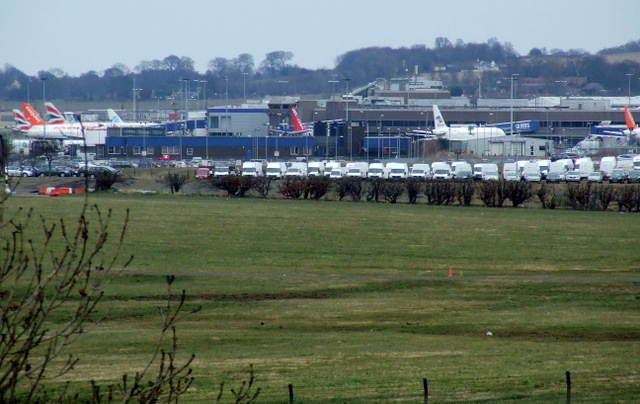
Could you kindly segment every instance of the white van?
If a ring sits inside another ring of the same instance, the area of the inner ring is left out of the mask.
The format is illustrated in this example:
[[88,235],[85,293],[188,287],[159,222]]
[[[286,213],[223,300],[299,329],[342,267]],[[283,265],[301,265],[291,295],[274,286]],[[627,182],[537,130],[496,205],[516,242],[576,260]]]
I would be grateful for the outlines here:
[[452,170],[452,176],[457,179],[468,179],[472,178],[473,173],[473,169],[469,163],[463,161],[459,161],[451,164]]
[[264,175],[262,163],[258,162],[248,161],[247,162],[243,162],[242,169],[242,175],[245,176],[256,176],[256,177]]
[[451,168],[448,163],[442,162],[433,162],[431,168],[432,166],[433,180],[448,180],[452,178]]
[[367,178],[369,164],[365,162],[351,162],[346,164],[347,172],[346,176],[350,177]]
[[325,166],[324,162],[310,162],[308,163],[307,172],[307,176],[310,177],[322,176],[324,173]]
[[388,172],[384,164],[380,163],[372,163],[369,165],[368,176],[370,178],[378,178],[387,179],[388,177]]
[[400,179],[407,178],[409,170],[408,169],[408,165],[405,163],[387,163],[386,167],[388,171],[388,179]]
[[491,180],[494,181],[498,181],[499,179],[499,173],[498,169],[497,164],[493,163],[483,163],[482,166],[481,178],[483,181],[487,181]]
[[617,160],[615,156],[605,156],[600,159],[599,167],[599,171],[603,171],[603,178],[608,179],[610,175],[612,170],[616,168]]
[[415,163],[411,168],[410,177],[425,179],[430,179],[432,174],[430,165],[426,163]]
[[536,162],[530,162],[524,165],[522,178],[526,181],[531,182],[540,182],[542,177],[539,164]]
[[307,163],[305,162],[292,162],[290,166],[286,169],[285,176],[287,176],[306,177],[307,173]]
[[594,164],[590,157],[584,157],[576,160],[574,167],[575,170],[579,171],[581,179],[586,179],[590,173],[594,171]]
[[285,163],[283,162],[269,162],[267,165],[266,175],[268,178],[277,179],[282,178],[286,172],[287,167]]

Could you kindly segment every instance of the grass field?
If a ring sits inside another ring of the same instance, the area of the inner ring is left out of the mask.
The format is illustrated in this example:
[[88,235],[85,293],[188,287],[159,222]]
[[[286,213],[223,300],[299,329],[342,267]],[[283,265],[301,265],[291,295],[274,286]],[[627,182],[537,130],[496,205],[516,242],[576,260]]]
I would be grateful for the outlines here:
[[[504,208],[500,209],[422,206],[418,205],[185,197],[93,196],[102,210],[113,209],[116,223],[128,208],[132,214],[122,257],[134,255],[133,264],[110,284],[101,310],[105,321],[73,346],[82,359],[71,379],[83,388],[93,379],[105,384],[116,381],[123,372],[131,372],[149,356],[160,321],[157,314],[166,290],[162,273],[177,274],[175,289],[186,289],[190,307],[203,307],[177,327],[183,357],[196,353],[194,386],[183,402],[213,402],[219,382],[238,387],[252,363],[261,392],[257,403],[288,403],[287,385],[293,385],[296,403],[423,402],[423,378],[428,379],[431,402],[566,402],[565,372],[571,370],[575,402],[637,402],[640,392],[640,261],[638,253],[639,214]],[[11,198],[8,207],[32,207],[48,219],[74,218],[82,198],[24,198]],[[447,276],[451,266],[454,278]]]

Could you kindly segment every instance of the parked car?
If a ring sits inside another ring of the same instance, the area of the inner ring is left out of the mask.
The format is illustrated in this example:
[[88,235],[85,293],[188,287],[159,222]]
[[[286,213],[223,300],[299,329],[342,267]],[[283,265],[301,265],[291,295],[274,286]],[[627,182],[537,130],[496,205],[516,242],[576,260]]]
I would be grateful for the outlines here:
[[637,170],[633,169],[635,170],[630,170],[627,176],[627,182],[630,183],[636,183],[640,182],[640,170]]
[[25,167],[13,166],[8,166],[6,170],[8,176],[11,177],[29,177],[33,176],[33,171]]
[[627,177],[626,172],[622,169],[613,169],[610,174],[609,178],[609,182],[612,183],[623,183],[625,182]]
[[568,182],[580,182],[581,180],[581,175],[579,171],[577,170],[571,170],[566,172],[565,177],[565,181]]
[[604,174],[602,171],[593,171],[588,175],[587,180],[589,182],[603,183]]
[[99,175],[120,175],[124,174],[120,171],[108,166],[91,166],[86,168],[82,166],[78,171],[78,176],[85,176],[85,172],[88,177],[93,178],[97,177]]
[[558,183],[564,181],[565,181],[565,173],[563,172],[558,171],[554,172],[549,172],[546,177],[546,182],[549,183]]
[[[51,176],[66,177],[73,177],[78,175],[77,171],[70,167],[66,166],[53,166],[51,169]],[[45,175],[49,175],[49,170],[45,170],[41,172],[45,174]]]

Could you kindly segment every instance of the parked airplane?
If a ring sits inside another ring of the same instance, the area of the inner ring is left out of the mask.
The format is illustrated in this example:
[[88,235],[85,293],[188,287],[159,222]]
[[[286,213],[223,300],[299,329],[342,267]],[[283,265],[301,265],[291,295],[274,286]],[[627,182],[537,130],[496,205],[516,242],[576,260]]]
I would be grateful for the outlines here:
[[291,107],[291,111],[294,129],[293,133],[296,134],[302,135],[303,134],[309,134],[313,131],[312,127],[305,126],[301,121],[295,107]]
[[45,102],[45,109],[47,117],[47,124],[60,124],[69,123],[65,116],[50,102]]
[[494,127],[469,125],[453,125],[449,127],[444,120],[437,105],[433,105],[434,121],[434,128],[432,132],[434,135],[451,140],[468,140],[481,138],[500,137],[505,136],[505,132],[502,129]]
[[110,122],[105,124],[111,127],[130,127],[153,126],[158,126],[158,123],[150,122],[127,122],[123,121],[117,113],[112,109],[107,109],[107,112]]
[[82,138],[82,129],[80,123],[47,124],[30,104],[24,103],[22,106],[24,113],[22,117],[16,117],[15,110],[14,113],[14,119],[16,119],[16,123],[18,123],[19,118],[24,118],[24,119],[28,125],[22,125],[16,129],[23,135],[32,138],[47,139]]
[[27,120],[23,113],[19,110],[15,109],[13,109],[14,120],[16,124],[16,129],[20,131],[26,130],[30,128],[32,126],[31,125]]
[[632,115],[628,106],[625,106],[624,108],[626,127],[627,129],[623,131],[624,134],[637,139],[640,135],[640,129],[636,123]]

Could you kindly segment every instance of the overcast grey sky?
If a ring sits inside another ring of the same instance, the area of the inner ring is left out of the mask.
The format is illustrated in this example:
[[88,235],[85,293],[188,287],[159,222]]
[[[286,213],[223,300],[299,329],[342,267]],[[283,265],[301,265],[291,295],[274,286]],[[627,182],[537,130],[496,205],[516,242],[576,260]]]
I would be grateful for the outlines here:
[[279,50],[293,52],[292,64],[311,69],[335,67],[336,57],[348,51],[372,46],[409,47],[419,43],[433,48],[435,37],[447,37],[453,44],[458,39],[468,42],[482,43],[492,38],[511,43],[519,54],[527,54],[531,48],[583,49],[592,53],[640,39],[638,24],[639,0],[454,0],[429,1],[425,0],[328,0],[316,1],[254,0],[190,0],[180,1],[136,0],[86,0],[75,2],[34,0],[29,2],[10,0],[2,6],[0,64],[10,64],[30,75],[53,68],[59,68],[73,76],[93,70],[99,73],[119,62],[132,69],[143,60],[162,59],[169,55],[186,56],[194,60],[196,70],[204,74],[210,60],[216,57],[233,58],[243,53],[252,54],[257,68],[266,53]]

